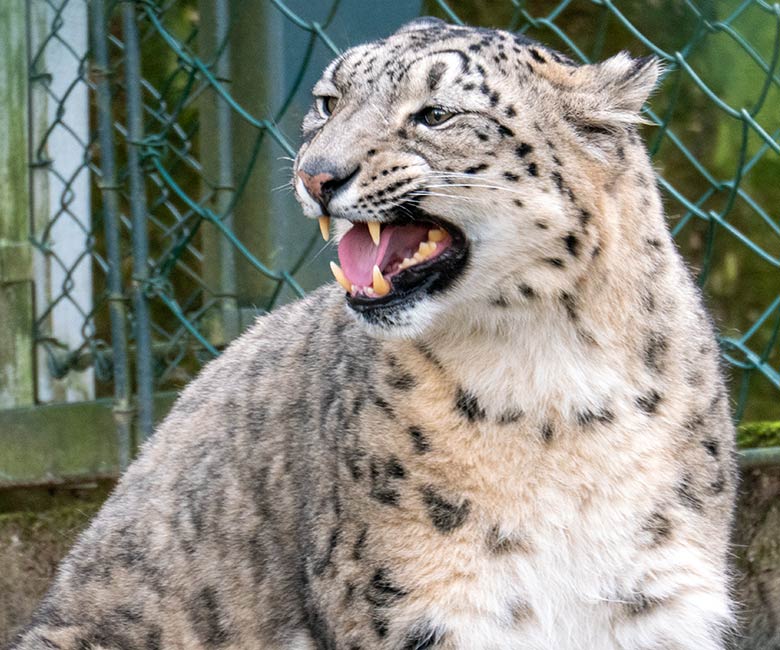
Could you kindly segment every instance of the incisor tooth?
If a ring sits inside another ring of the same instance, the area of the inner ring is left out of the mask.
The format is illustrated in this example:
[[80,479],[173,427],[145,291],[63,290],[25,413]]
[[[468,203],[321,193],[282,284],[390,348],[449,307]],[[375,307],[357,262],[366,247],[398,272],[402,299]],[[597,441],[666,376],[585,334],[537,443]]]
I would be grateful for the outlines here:
[[377,296],[381,297],[390,292],[390,285],[382,274],[378,266],[374,265],[372,274],[373,276],[373,282],[372,287]]
[[351,292],[352,285],[342,270],[338,265],[331,261],[330,266],[332,272],[336,280],[347,292]]
[[428,239],[432,242],[439,242],[444,240],[446,236],[446,232],[441,229],[436,229],[428,231]]
[[323,238],[326,242],[329,240],[330,217],[323,215],[318,218],[320,231]]
[[375,246],[378,246],[380,242],[381,226],[379,222],[375,221],[368,221],[367,224],[370,234]]

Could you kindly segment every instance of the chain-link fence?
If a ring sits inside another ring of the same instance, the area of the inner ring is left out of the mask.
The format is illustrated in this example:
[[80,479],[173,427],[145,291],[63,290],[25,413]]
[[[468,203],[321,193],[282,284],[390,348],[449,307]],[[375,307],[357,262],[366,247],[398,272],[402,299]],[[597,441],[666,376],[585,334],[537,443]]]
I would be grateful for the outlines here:
[[[627,49],[635,56],[653,53],[667,65],[662,86],[644,113],[655,126],[645,130],[675,238],[697,273],[721,328],[723,353],[731,367],[737,416],[760,420],[780,418],[780,138],[780,5],[758,0],[635,0],[494,1],[366,3],[352,0],[313,3],[302,0],[136,0],[29,0],[31,146],[36,302],[37,388],[39,401],[114,396],[120,413],[136,403],[140,429],[145,436],[152,428],[152,394],[179,387],[244,328],[253,317],[322,283],[330,250],[322,247],[315,224],[303,220],[289,193],[290,162],[311,85],[329,58],[352,44],[387,33],[419,12],[522,32],[585,62]],[[121,437],[129,441],[129,419],[120,421]]]

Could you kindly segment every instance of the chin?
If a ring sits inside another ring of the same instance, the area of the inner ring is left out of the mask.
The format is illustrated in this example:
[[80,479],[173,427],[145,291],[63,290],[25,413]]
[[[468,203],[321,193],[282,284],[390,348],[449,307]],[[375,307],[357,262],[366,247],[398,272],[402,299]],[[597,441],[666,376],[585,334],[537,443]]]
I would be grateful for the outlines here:
[[356,310],[347,301],[346,308],[358,322],[365,331],[375,337],[386,340],[415,340],[424,336],[435,328],[447,314],[447,309],[442,300],[427,298],[423,297],[414,302],[407,302],[401,305],[387,306],[377,310]]

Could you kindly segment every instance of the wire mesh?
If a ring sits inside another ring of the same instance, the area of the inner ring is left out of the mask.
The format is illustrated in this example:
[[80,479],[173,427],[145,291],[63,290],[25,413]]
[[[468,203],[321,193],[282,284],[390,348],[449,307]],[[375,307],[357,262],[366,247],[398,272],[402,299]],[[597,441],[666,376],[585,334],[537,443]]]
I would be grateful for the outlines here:
[[[78,71],[57,94],[42,63],[53,43],[62,43],[68,8],[87,0],[36,0],[45,5],[46,33],[30,56],[31,84],[40,86],[58,108],[33,144],[33,166],[47,170],[61,191],[33,242],[39,252],[61,269],[62,280],[38,315],[36,339],[54,377],[95,369],[98,394],[110,394],[116,374],[128,372],[109,320],[109,305],[120,301],[129,319],[129,357],[137,371],[134,390],[148,401],[152,390],[174,388],[189,380],[205,360],[216,355],[253,317],[295,297],[326,279],[316,226],[303,220],[289,196],[271,192],[271,184],[288,173],[282,159],[294,156],[299,122],[309,86],[329,58],[355,43],[355,34],[379,35],[360,25],[377,8],[348,0],[316,3],[293,0],[212,1],[178,0],[107,2],[105,21],[95,20],[90,51],[69,50]],[[776,418],[780,389],[780,111],[780,5],[761,1],[653,0],[619,3],[607,0],[452,2],[429,0],[421,4],[401,3],[378,28],[386,33],[418,12],[525,33],[586,63],[628,48],[633,55],[656,54],[666,65],[662,87],[643,112],[655,126],[645,130],[674,235],[708,296],[722,331],[723,356],[732,370],[737,417]],[[71,180],[52,166],[51,137],[80,117],[67,111],[67,89],[86,87],[91,97],[89,138],[72,140],[82,159],[71,174],[90,176],[91,218],[72,212]],[[47,310],[70,300],[79,310],[79,341],[61,341],[50,329]],[[84,246],[75,257],[63,259],[51,237],[55,223],[68,219],[82,229]],[[73,299],[72,271],[86,259],[93,271],[90,308]],[[102,109],[110,111],[110,138],[98,141],[101,80],[110,89]],[[105,179],[106,142],[116,141],[114,178]],[[106,62],[95,62],[95,39],[106,39]],[[111,265],[106,247],[115,227],[119,249]],[[127,70],[133,42],[137,38],[137,78]],[[122,11],[131,11],[137,34],[121,23]],[[108,276],[112,267],[124,291],[117,297]],[[251,74],[258,87],[250,91],[238,82]],[[149,356],[149,376],[139,371],[141,354]],[[147,255],[137,235],[144,221]],[[141,102],[132,114],[134,92]],[[147,326],[150,338],[138,337]],[[141,180],[133,184],[134,167]]]

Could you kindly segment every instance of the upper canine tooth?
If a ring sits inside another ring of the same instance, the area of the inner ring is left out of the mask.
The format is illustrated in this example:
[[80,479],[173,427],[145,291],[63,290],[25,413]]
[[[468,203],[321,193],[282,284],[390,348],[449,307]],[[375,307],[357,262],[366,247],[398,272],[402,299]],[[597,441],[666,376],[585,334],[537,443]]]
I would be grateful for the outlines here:
[[446,236],[446,232],[441,229],[432,229],[434,230],[429,230],[428,235],[428,240],[432,242],[439,242],[444,240]]
[[320,231],[323,238],[326,242],[329,240],[330,221],[330,217],[323,215],[318,218]]
[[351,292],[353,286],[346,276],[342,270],[338,265],[331,261],[330,264],[330,268],[334,276],[337,281],[347,292]]
[[381,224],[376,221],[368,221],[367,224],[370,234],[375,246],[379,246],[380,240],[381,228]]
[[381,271],[377,265],[374,265],[372,273],[373,282],[372,287],[377,296],[381,297],[390,292],[390,285],[384,277]]

